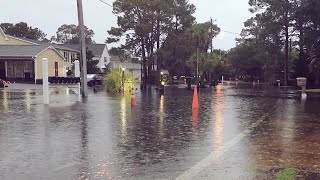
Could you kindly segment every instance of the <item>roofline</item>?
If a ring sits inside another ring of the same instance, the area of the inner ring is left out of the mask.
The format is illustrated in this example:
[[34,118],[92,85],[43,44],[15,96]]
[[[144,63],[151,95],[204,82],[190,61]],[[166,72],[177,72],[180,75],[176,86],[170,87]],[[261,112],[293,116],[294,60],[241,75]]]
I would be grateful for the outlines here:
[[4,35],[5,39],[6,41],[7,39],[7,37],[2,28],[0,26],[0,33]]
[[63,54],[61,54],[56,50],[58,49],[56,49],[51,45],[47,47],[36,55],[35,57],[36,57],[40,54],[47,50],[47,49],[51,49],[55,51],[61,58],[65,60],[65,58],[61,55]]
[[34,60],[35,58],[36,57],[30,56],[0,56],[0,60]]
[[[62,48],[58,47],[55,47],[55,49],[63,50],[72,51],[80,53],[80,51],[74,49],[61,47]],[[61,46],[61,45],[60,44],[60,46]]]
[[29,43],[35,45],[41,45],[30,41],[29,41],[15,37],[10,35],[5,35],[8,37],[18,40]]

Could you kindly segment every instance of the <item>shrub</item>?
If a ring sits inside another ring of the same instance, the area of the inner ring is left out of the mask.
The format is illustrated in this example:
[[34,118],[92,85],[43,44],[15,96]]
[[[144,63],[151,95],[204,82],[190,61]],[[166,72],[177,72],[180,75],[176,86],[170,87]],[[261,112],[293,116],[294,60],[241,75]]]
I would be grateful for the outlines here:
[[[123,85],[122,84],[122,69],[114,69],[110,71],[104,76],[103,83],[104,86],[107,91],[107,92],[118,93],[122,92]],[[134,86],[135,80],[133,77],[133,76],[129,71],[125,70],[124,73],[124,90],[125,92],[129,92]]]
[[286,169],[283,171],[278,173],[276,177],[277,180],[294,180],[297,174],[298,174],[298,170],[297,170],[293,168],[288,168],[290,169]]

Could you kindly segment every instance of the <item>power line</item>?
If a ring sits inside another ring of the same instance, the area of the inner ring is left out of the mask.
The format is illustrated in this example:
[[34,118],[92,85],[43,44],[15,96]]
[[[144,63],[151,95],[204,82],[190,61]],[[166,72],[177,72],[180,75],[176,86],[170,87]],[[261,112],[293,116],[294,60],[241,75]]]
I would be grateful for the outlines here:
[[[223,32],[231,34],[240,35],[241,35],[241,34],[229,31],[221,30]],[[113,5],[110,4],[102,0],[97,0],[99,1],[113,8]],[[115,15],[117,17],[114,13],[113,15]]]
[[112,5],[102,0],[98,0],[101,2],[111,7],[114,7]]
[[229,31],[221,30],[223,32],[231,34],[240,35],[241,35],[241,34]]

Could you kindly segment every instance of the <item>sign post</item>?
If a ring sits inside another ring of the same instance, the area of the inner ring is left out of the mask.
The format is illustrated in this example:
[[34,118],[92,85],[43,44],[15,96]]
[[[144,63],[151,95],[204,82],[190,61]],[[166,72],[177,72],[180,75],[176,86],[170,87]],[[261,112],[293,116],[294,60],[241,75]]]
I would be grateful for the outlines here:
[[297,78],[297,85],[301,87],[302,87],[302,94],[301,92],[302,99],[306,100],[305,99],[307,98],[306,89],[307,82],[307,78],[302,77],[298,77],[300,78]]

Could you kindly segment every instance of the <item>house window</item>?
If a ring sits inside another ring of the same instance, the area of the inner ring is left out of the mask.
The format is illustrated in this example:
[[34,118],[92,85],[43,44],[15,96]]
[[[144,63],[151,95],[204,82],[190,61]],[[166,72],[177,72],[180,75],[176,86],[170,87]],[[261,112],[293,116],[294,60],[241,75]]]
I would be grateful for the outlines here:
[[68,52],[64,52],[65,63],[66,62],[70,62],[69,53]]
[[76,58],[74,53],[72,53],[71,56],[71,62],[74,62]]
[[107,57],[104,57],[104,62],[107,62]]

